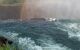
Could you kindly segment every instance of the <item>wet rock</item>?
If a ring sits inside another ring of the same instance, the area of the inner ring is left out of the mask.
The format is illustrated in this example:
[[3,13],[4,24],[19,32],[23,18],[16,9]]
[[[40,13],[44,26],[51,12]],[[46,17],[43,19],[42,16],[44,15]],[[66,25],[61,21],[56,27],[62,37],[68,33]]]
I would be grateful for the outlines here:
[[3,45],[10,44],[10,46],[13,42],[4,37],[0,37],[0,46],[5,46]]
[[36,21],[46,21],[46,19],[44,18],[32,18],[29,20]]

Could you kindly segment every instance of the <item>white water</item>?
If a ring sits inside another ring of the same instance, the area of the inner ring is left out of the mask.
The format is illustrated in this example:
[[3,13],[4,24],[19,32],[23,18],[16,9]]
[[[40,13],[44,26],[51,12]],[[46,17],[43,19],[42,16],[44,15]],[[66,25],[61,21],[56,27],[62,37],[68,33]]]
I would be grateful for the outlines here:
[[63,28],[59,28],[63,30],[68,32],[69,38],[75,38],[80,41],[80,23],[67,23],[63,24],[63,26],[62,23],[58,23],[58,25],[61,25],[64,27],[66,27],[62,29]]
[[[0,36],[3,36],[13,41],[14,42],[18,42],[18,45],[20,49],[27,50],[72,50],[68,48],[67,47],[60,44],[57,44],[55,41],[54,42],[50,36],[48,39],[44,37],[42,39],[42,37],[39,39],[36,40],[43,42],[42,43],[41,45],[43,46],[36,45],[35,41],[33,39],[32,41],[30,37],[23,37],[25,38],[21,37],[18,37],[19,34],[17,33],[10,32],[6,32],[2,31],[4,32],[0,31]],[[16,43],[16,45],[17,45],[17,44]]]
[[[34,32],[32,33],[32,36],[33,34],[40,35],[40,37],[39,38],[36,38],[37,42],[39,42],[40,43],[40,45],[39,44],[36,44],[36,41],[32,39],[32,37],[28,37],[25,35],[25,37],[20,36],[20,34],[22,34],[22,33],[17,33],[17,32],[3,31],[3,30],[0,30],[0,36],[3,36],[9,39],[9,40],[12,40],[14,43],[18,43],[16,45],[18,45],[19,48],[23,49],[23,50],[72,50],[71,49],[61,44],[61,43],[56,43],[56,41],[55,40],[53,40],[53,37],[50,36],[50,35],[47,35],[47,33],[46,33],[47,32],[47,29],[46,32],[42,34],[36,33]],[[79,23],[61,23],[61,22],[54,22],[54,24],[56,24],[58,29],[63,30],[63,31],[67,31],[68,32],[69,37],[71,39],[71,38],[75,38],[80,41],[80,34],[79,33],[80,33],[80,29],[79,28],[80,28],[80,24]],[[22,28],[22,27],[20,29],[22,30],[24,27]],[[50,25],[46,27],[50,27]],[[25,33],[25,34],[28,34],[29,32],[28,33]],[[24,24],[22,26],[25,26]],[[33,28],[30,28],[30,29],[33,29]],[[25,28],[27,28],[27,26]],[[41,25],[39,26],[40,27]],[[42,30],[45,31],[45,30]],[[53,22],[52,22],[53,23]],[[38,23],[39,24],[39,23]],[[47,23],[48,24],[48,23]],[[50,23],[49,23],[50,24]],[[17,25],[18,26],[18,25]],[[20,25],[19,25],[20,26]],[[37,27],[37,26],[36,26]],[[53,27],[54,27],[54,26]],[[6,28],[6,27],[5,28]],[[19,27],[18,28],[19,28]],[[15,28],[16,29],[16,28]],[[39,28],[40,29],[40,28]],[[48,29],[49,29],[49,28]],[[51,29],[51,28],[50,28]],[[38,30],[39,31],[39,30]],[[51,30],[52,31],[52,30]],[[24,31],[23,31],[24,32]],[[49,33],[49,32],[48,32]],[[54,33],[54,32],[53,32]],[[24,35],[24,34],[23,35]],[[56,35],[57,36],[57,35]]]

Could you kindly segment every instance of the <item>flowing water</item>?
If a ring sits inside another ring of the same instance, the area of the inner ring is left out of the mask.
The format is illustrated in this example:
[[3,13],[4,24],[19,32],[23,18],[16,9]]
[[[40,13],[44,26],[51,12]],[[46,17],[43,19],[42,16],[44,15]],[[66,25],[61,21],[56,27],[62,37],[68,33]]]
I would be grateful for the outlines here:
[[80,33],[79,35],[80,31],[80,24],[79,20],[74,20],[76,21],[72,20],[60,20],[58,21],[53,22],[47,21],[34,21],[20,22],[0,22],[0,36],[3,36],[9,39],[10,40],[12,40],[16,46],[22,49],[23,50],[80,50]]

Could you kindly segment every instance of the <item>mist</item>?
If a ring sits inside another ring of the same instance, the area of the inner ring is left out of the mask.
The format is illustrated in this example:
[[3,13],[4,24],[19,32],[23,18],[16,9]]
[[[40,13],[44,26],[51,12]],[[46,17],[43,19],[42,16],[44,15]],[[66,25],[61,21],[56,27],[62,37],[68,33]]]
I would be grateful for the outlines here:
[[80,0],[26,0],[23,5],[21,13],[21,19],[25,19],[36,18],[47,18],[45,19],[50,18],[64,19],[80,19]]

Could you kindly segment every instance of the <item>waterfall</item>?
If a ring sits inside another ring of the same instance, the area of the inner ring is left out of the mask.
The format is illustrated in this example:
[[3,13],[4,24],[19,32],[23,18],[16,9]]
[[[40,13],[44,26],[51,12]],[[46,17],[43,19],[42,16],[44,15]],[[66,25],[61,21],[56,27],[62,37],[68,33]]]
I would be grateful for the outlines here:
[[28,19],[32,18],[36,17],[34,18],[38,17],[47,18],[51,18],[64,19],[71,19],[69,18],[73,19],[77,18],[78,20],[80,17],[79,18],[80,14],[80,8],[79,3],[80,5],[79,0],[25,0],[22,8],[21,17],[23,19]]

